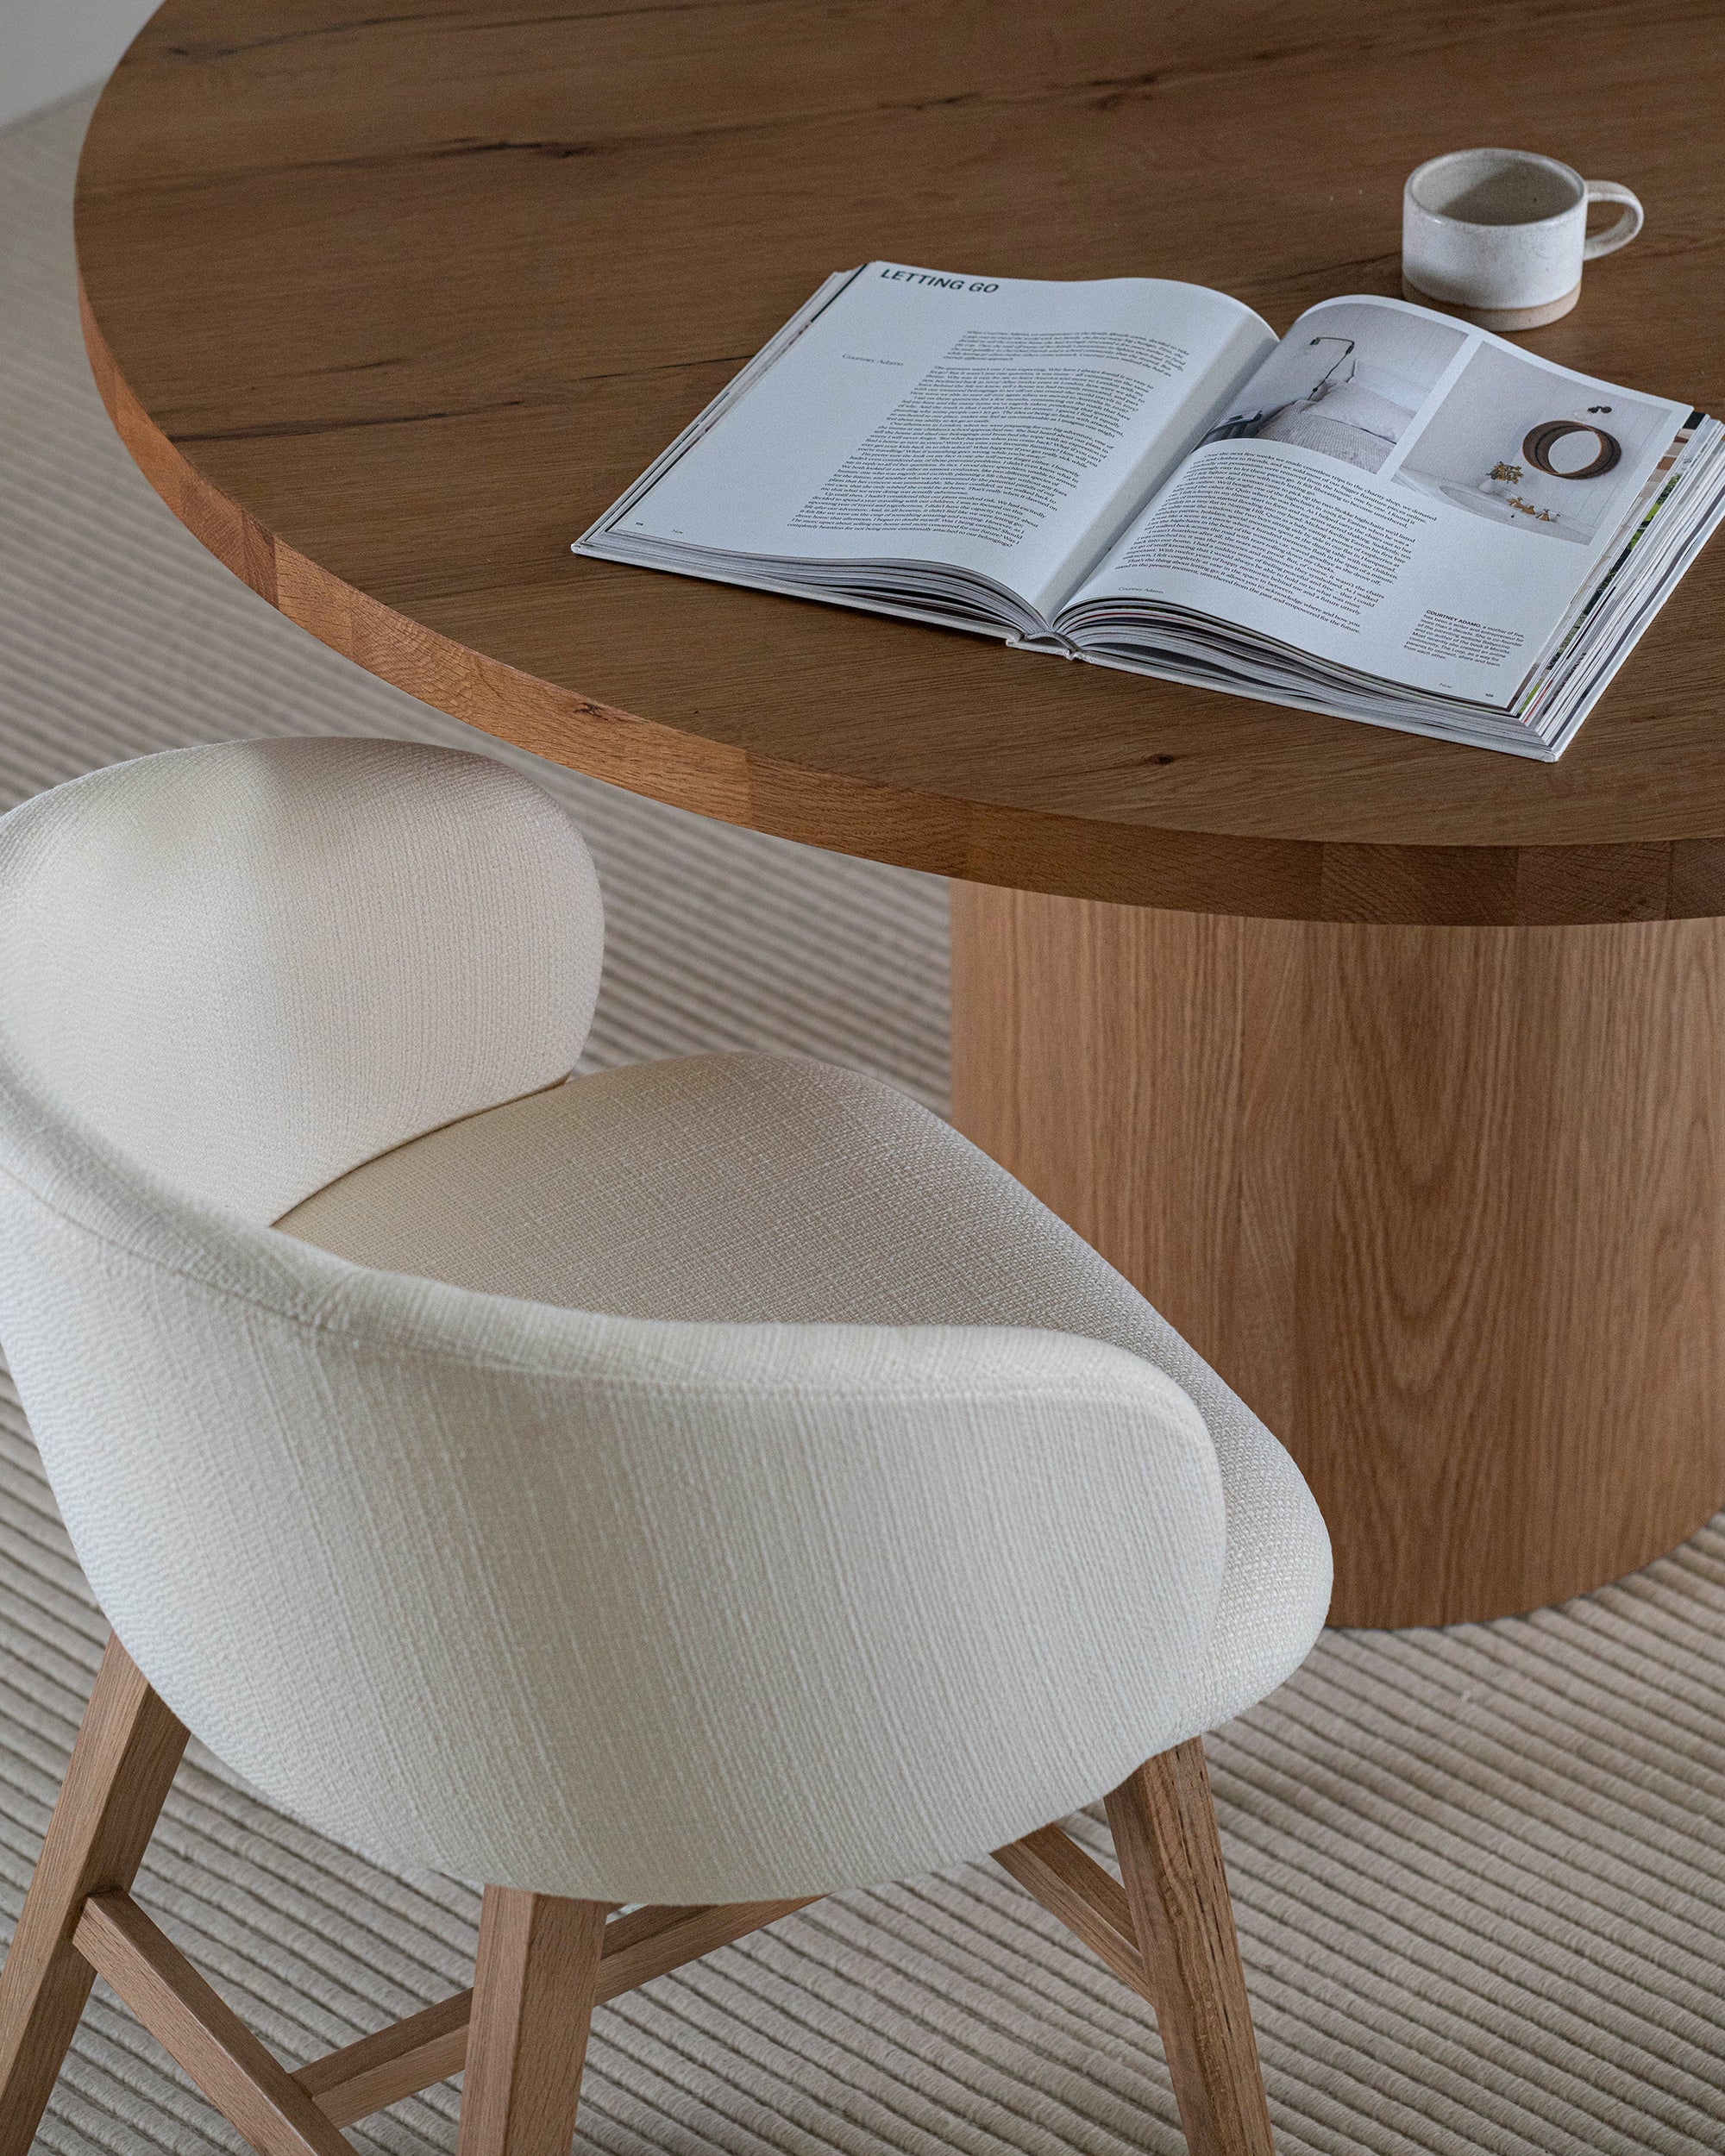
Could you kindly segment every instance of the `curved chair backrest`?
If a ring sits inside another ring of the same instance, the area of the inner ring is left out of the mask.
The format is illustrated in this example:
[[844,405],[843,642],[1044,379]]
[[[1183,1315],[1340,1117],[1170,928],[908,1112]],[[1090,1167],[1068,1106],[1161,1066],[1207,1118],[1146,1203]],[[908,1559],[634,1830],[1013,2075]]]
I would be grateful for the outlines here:
[[665,1323],[552,1308],[360,1268],[267,1228],[269,1216],[381,1145],[561,1075],[586,1024],[599,937],[592,874],[579,840],[536,788],[481,760],[399,746],[304,742],[176,753],[62,787],[0,822],[0,1332],[76,1548],[118,1635],[177,1714],[265,1793],[347,1841],[474,1878],[607,1902],[750,1901],[821,1892],[957,1861],[1067,1814],[1197,1727],[1192,1707],[1220,1584],[1226,1520],[1214,1453],[1193,1403],[1148,1363],[1100,1341],[1005,1328]]
[[589,1028],[599,979],[603,920],[596,879],[581,837],[542,788],[482,756],[378,740],[285,739],[187,749],[102,770],[27,802],[9,816],[0,869],[0,1015],[55,1096],[136,1160],[188,1194],[267,1223],[342,1172],[427,1130],[563,1079],[574,1066]]

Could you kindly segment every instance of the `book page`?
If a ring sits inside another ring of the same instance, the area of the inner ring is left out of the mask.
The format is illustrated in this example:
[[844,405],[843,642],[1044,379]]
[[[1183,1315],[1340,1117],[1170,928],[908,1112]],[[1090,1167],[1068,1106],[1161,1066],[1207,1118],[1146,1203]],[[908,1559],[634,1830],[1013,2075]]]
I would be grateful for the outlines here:
[[1239,302],[1198,286],[1156,279],[1054,282],[968,277],[878,261],[855,273],[709,427],[692,433],[650,485],[627,496],[593,533],[643,542],[784,562],[944,564],[989,579],[1044,617],[1076,584],[1274,342],[1266,324]]
[[1207,613],[1323,660],[1414,688],[1508,707],[1586,590],[1688,417],[1689,406],[1600,384],[1448,317],[1374,296],[1327,302],[1304,314],[1064,611],[1076,640],[1118,642],[1132,611],[1151,604]]

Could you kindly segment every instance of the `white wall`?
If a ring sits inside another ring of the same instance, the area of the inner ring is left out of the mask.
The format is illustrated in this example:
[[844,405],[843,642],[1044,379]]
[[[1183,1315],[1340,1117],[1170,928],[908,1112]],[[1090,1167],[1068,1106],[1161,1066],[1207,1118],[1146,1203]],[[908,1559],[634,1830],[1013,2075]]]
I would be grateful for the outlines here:
[[111,70],[136,32],[154,11],[156,0],[0,0],[0,128],[103,78]]

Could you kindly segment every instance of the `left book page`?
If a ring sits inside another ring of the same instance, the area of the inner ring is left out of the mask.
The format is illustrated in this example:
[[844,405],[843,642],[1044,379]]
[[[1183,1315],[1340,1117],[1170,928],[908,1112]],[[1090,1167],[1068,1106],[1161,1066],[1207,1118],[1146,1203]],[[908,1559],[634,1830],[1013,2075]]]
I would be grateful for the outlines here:
[[1151,279],[1067,282],[978,278],[876,261],[832,280],[578,544],[577,552],[854,603],[928,611],[1036,635],[1276,342],[1266,323],[1237,300],[1196,285]]

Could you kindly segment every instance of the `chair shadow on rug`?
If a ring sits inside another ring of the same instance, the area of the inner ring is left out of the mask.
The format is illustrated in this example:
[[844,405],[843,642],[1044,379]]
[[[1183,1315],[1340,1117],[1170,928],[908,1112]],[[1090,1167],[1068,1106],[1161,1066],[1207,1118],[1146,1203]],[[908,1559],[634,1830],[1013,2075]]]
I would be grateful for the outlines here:
[[[1193,2156],[1270,2156],[1270,2133],[1201,1737],[1264,1696],[1306,1656],[1328,1600],[1328,1543],[1308,1491],[1275,1440],[1131,1288],[1008,1176],[925,1110],[873,1081],[791,1058],[699,1056],[572,1079],[597,993],[602,914],[580,835],[531,782],[486,759],[398,743],[297,739],[175,751],[74,780],[0,820],[0,1333],[78,1557],[114,1627],[0,1982],[0,2156],[26,2156],[97,1973],[263,2156],[337,2156],[345,2125],[460,2072],[460,2156],[567,2156],[593,2008],[829,1893],[939,1869],[988,1852],[1154,2009]],[[191,1731],[266,1796],[338,1840],[486,1884],[473,1990],[294,2071],[270,2055],[133,1897],[132,1887]],[[1058,1824],[1103,1791],[1123,1884]]]

